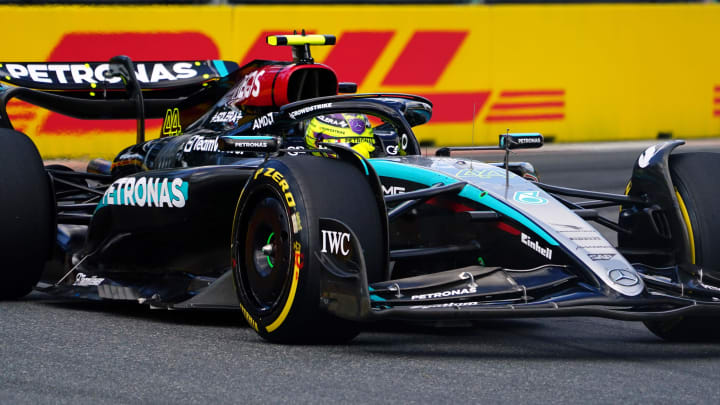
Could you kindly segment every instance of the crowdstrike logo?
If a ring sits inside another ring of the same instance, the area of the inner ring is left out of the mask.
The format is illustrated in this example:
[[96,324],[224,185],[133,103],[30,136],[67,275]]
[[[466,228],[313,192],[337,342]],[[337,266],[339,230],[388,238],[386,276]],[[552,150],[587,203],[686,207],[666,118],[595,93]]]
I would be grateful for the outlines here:
[[314,105],[299,109],[289,113],[290,119],[294,119],[298,116],[311,112],[321,109],[330,108],[332,105],[332,103],[322,103],[324,104],[320,104]]

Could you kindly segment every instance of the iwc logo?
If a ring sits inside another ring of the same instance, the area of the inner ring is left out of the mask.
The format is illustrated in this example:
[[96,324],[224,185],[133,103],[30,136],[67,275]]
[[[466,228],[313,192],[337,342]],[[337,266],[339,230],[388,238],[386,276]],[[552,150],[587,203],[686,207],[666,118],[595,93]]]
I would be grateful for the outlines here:
[[608,274],[611,280],[617,284],[624,286],[631,286],[635,285],[639,283],[639,279],[637,275],[632,272],[628,270],[622,269],[614,269],[610,270]]

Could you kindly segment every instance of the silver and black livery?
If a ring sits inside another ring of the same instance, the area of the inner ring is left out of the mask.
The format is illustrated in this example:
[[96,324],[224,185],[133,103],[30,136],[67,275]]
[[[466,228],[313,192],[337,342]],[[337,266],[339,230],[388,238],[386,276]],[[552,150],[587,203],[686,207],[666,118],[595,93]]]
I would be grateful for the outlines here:
[[[332,68],[313,62],[308,46],[334,44],[334,36],[296,35],[268,38],[271,44],[292,46],[293,62],[254,61],[244,66],[225,61],[145,62],[136,64],[126,57],[115,57],[108,63],[80,63],[47,70],[38,82],[38,66],[20,63],[0,65],[0,76],[10,87],[0,87],[0,236],[2,275],[0,299],[20,298],[33,288],[53,295],[100,300],[128,300],[169,309],[231,309],[240,311],[253,329],[267,340],[285,342],[345,341],[357,335],[359,322],[383,319],[421,320],[476,319],[495,317],[594,316],[645,322],[655,334],[670,339],[708,338],[720,312],[720,250],[714,249],[720,224],[714,205],[718,193],[716,181],[705,174],[720,170],[720,156],[708,153],[673,153],[683,141],[669,141],[649,148],[636,160],[625,196],[564,188],[541,183],[530,163],[486,163],[451,157],[456,152],[480,147],[440,148],[435,156],[423,156],[412,128],[430,120],[433,105],[425,98],[402,94],[354,94],[355,84],[339,82]],[[78,118],[137,118],[137,143],[120,152],[113,161],[92,160],[86,173],[44,164],[30,138],[14,130],[4,107],[13,97]],[[366,114],[373,126],[375,149],[369,159],[343,144],[326,143],[319,149],[308,149],[304,137],[309,120],[338,113]],[[502,134],[496,150],[543,146],[540,134]],[[145,141],[144,119],[165,118],[160,138]],[[620,206],[618,222],[598,216],[597,207]],[[611,245],[593,225],[616,230],[619,244]],[[149,74],[160,68],[169,74]]]

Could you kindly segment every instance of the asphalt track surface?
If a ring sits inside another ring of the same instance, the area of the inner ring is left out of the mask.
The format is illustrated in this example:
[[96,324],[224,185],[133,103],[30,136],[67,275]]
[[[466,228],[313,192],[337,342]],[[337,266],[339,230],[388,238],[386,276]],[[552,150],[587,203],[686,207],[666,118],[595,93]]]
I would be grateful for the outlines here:
[[[638,323],[589,318],[570,318],[484,321],[465,326],[444,327],[390,323],[372,325],[350,344],[338,346],[287,346],[264,343],[235,313],[158,311],[135,305],[58,300],[36,292],[21,301],[0,302],[0,404],[110,403],[114,404],[257,403],[470,403],[719,403],[720,343],[679,344],[662,342]],[[631,144],[629,150],[601,148],[592,152],[563,148],[549,148],[544,153],[522,152],[513,158],[535,163],[543,182],[610,192],[622,192],[633,162],[645,145]],[[716,143],[702,144],[691,148],[720,151]]]

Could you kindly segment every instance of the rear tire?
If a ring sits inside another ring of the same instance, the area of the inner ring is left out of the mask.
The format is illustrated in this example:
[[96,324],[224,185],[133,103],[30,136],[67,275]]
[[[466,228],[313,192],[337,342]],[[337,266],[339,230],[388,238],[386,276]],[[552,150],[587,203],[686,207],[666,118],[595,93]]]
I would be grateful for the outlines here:
[[0,279],[0,300],[17,299],[28,294],[40,278],[45,262],[48,257],[52,244],[54,221],[54,199],[40,154],[30,138],[19,132],[7,129],[0,129]]
[[335,317],[320,308],[320,274],[322,268],[314,252],[319,251],[320,238],[319,221],[320,217],[337,219],[345,223],[357,236],[363,248],[369,282],[379,281],[385,260],[382,238],[380,234],[381,220],[371,187],[356,168],[344,161],[314,156],[299,156],[274,159],[262,165],[248,182],[239,200],[234,227],[232,254],[234,280],[242,311],[250,326],[266,340],[281,343],[298,343],[329,344],[349,341],[360,332],[357,323]]
[[[681,207],[684,205],[694,242],[695,262],[705,273],[716,278],[720,278],[720,251],[718,247],[720,231],[720,212],[715,205],[720,198],[720,182],[713,176],[720,171],[720,154],[707,152],[672,154],[669,159],[671,179],[680,197]],[[707,341],[720,339],[720,319],[708,317],[681,317],[671,319],[645,322],[649,330],[663,339],[673,341]]]

